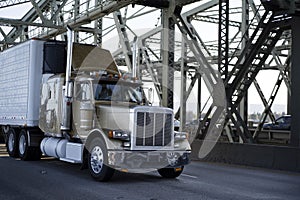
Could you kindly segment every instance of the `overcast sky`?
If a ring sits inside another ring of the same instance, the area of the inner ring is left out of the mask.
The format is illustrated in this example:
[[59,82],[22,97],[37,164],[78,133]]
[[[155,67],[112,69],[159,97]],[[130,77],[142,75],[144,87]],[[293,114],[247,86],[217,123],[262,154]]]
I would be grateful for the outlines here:
[[[136,32],[136,33],[141,34],[149,30],[153,29],[158,22],[160,16],[160,12],[156,12],[149,14],[127,22],[128,26]],[[257,79],[267,99],[268,99],[276,82],[278,74],[278,71],[266,70],[268,71],[262,71],[258,74]],[[218,27],[216,24],[200,23],[194,25],[203,41],[208,41],[217,40],[218,36]],[[27,11],[29,7],[30,9],[30,4],[22,4],[22,5],[11,7],[12,8],[1,9],[0,17],[11,18],[21,18]],[[118,46],[118,39],[117,32],[113,31],[109,36],[104,38],[103,46],[111,50],[115,50]],[[275,101],[275,104],[286,104],[287,98],[287,91],[284,82]],[[249,104],[261,104],[260,98],[255,88],[252,85],[249,91]],[[129,15],[137,10],[137,8],[134,9],[130,6],[128,10]],[[234,0],[229,2],[233,4],[239,5],[241,1]],[[108,20],[105,22],[107,27],[112,23],[114,23],[113,20]],[[195,4],[184,8],[184,12],[194,7]],[[206,101],[208,95],[204,91],[203,96],[203,101]],[[180,84],[180,78],[176,78],[175,85]],[[237,31],[233,28],[233,29],[229,31],[233,34]],[[10,30],[7,27],[3,29],[7,32]],[[206,0],[205,2],[210,1]]]

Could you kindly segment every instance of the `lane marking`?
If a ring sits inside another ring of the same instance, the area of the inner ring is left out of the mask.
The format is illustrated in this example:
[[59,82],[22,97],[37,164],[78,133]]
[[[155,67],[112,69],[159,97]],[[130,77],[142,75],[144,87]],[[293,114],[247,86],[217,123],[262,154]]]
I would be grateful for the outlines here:
[[181,174],[181,176],[183,176],[191,178],[197,179],[198,177],[186,174]]

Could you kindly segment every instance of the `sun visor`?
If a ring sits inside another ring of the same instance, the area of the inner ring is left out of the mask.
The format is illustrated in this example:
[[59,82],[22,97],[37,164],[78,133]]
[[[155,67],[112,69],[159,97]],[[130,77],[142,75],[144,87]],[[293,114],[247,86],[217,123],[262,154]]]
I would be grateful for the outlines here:
[[75,71],[99,71],[104,70],[108,72],[109,73],[115,74],[119,74],[119,71],[110,52],[109,51],[96,46],[90,45],[78,44],[74,43],[73,46],[72,66]]

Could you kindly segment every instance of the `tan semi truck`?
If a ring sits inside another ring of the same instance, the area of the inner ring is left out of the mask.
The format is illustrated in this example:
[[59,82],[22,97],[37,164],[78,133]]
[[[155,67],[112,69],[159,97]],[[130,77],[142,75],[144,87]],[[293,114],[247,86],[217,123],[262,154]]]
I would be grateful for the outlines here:
[[170,108],[150,106],[146,103],[141,82],[127,75],[122,77],[109,51],[100,48],[95,46],[71,43],[72,33],[69,29],[68,44],[57,41],[47,41],[33,39],[13,47],[0,53],[0,124],[6,139],[7,151],[11,157],[19,157],[23,160],[33,160],[40,159],[41,155],[55,157],[63,161],[74,163],[82,163],[82,167],[88,168],[92,177],[99,181],[106,181],[111,178],[115,169],[127,172],[143,172],[157,170],[162,177],[173,178],[180,176],[184,166],[189,163],[190,146],[188,142],[188,133],[174,132],[174,119],[173,112]]

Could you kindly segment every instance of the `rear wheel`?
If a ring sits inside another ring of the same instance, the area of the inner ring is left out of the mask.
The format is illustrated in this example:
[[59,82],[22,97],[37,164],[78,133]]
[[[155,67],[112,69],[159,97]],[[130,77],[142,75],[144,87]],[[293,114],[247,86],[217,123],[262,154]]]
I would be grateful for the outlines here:
[[174,168],[163,168],[158,170],[158,172],[162,177],[167,178],[176,178],[181,175],[182,172],[184,168],[184,166],[180,166],[182,167]]
[[41,152],[39,148],[40,147],[33,147],[29,146],[28,139],[28,137],[27,130],[24,130],[24,129],[20,132],[19,141],[19,147],[18,145],[19,152],[18,152],[21,159],[24,160],[39,160],[41,156]]
[[106,146],[103,141],[99,138],[94,138],[88,148],[88,164],[90,173],[93,178],[98,181],[103,181],[101,182],[107,181],[112,177],[114,173],[114,169],[110,168],[108,165],[108,157],[107,153]]
[[11,128],[10,128],[8,132],[6,145],[7,149],[7,151],[10,157],[16,157],[14,158],[18,157],[18,134],[15,129]]

